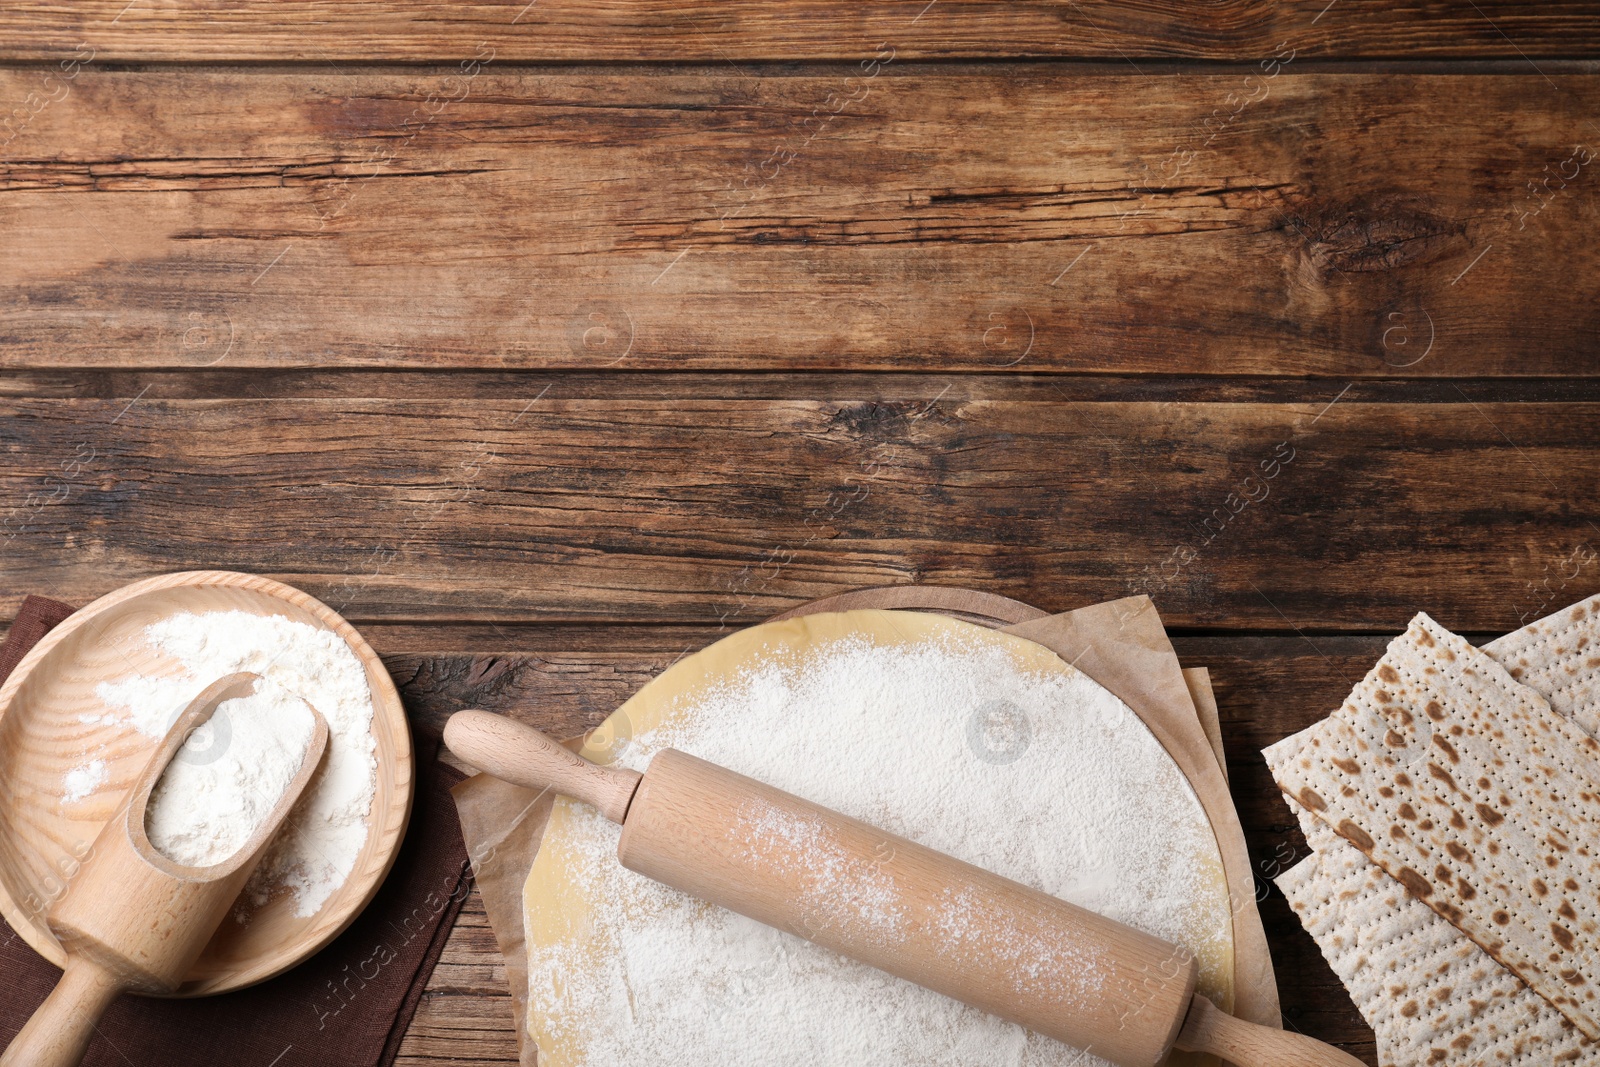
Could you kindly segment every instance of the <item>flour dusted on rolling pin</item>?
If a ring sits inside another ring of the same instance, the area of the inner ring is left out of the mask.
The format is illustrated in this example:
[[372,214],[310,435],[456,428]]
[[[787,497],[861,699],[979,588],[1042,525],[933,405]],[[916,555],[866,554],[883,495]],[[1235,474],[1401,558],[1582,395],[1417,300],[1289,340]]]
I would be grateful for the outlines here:
[[156,850],[173,861],[206,868],[229,859],[242,848],[269,816],[299,771],[316,725],[307,702],[272,682],[262,681],[254,694],[224,701],[178,750],[153,789],[146,810],[146,833]]
[[[100,721],[125,721],[147,737],[161,738],[188,702],[217,677],[248,670],[308,703],[326,719],[329,735],[325,760],[247,885],[246,894],[258,906],[283,889],[291,894],[295,915],[312,916],[349,877],[367,837],[367,823],[376,790],[375,740],[372,735],[374,708],[364,666],[338,634],[280,616],[260,616],[240,611],[174,614],[149,625],[144,632],[148,644],[180,663],[185,673],[167,677],[136,675],[99,685],[97,695],[115,711]],[[194,745],[256,743],[253,735],[221,737],[220,732],[190,739]],[[300,754],[306,741],[283,738]],[[293,731],[299,727],[287,721],[278,727]],[[228,757],[229,749],[221,750],[218,762]]]
[[[1080,672],[1029,673],[1002,646],[945,634],[907,644],[883,645],[861,636],[831,642],[799,662],[762,664],[667,712],[665,725],[632,737],[619,762],[643,771],[654,753],[672,746],[1177,943],[1201,957],[1201,989],[1227,989],[1232,922],[1213,835],[1197,798],[1154,736],[1120,700]],[[529,910],[530,989],[535,1037],[564,1053],[548,1060],[557,1067],[635,1067],[643,1063],[782,1065],[1085,1067],[1101,1060],[733,913],[709,906],[627,870],[616,861],[618,828],[582,805],[570,804],[545,832],[552,879],[578,889],[555,889],[558,901],[582,893],[585,918]],[[808,820],[756,807],[740,813],[752,848],[796,871],[802,896],[846,902],[863,932],[893,942],[900,918],[893,886],[830,846]],[[1058,990],[1063,1005],[1097,996],[1101,975],[1073,947],[996,929],[983,901],[951,898],[943,920],[958,952],[969,931],[984,930],[1017,973]]]
[[879,944],[892,944],[901,936],[905,918],[895,882],[881,866],[854,854],[816,815],[788,810],[759,799],[751,799],[734,816],[734,830],[743,837],[746,854],[779,875],[786,875],[801,886],[801,896],[794,903],[801,915],[834,912],[841,902],[846,916],[862,934]]

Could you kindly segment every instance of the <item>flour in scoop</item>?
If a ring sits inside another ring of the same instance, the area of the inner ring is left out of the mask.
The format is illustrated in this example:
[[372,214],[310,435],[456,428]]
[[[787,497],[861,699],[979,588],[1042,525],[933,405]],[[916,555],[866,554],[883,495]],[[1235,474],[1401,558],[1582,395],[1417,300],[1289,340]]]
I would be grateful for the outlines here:
[[325,718],[329,733],[325,759],[245,888],[248,901],[259,906],[278,893],[288,891],[296,916],[311,917],[342,886],[353,870],[366,839],[368,821],[376,790],[376,743],[372,733],[374,705],[363,663],[338,634],[280,616],[260,616],[241,611],[172,614],[145,628],[145,641],[184,668],[174,676],[133,675],[97,686],[97,695],[113,710],[109,717],[128,724],[149,738],[161,738],[186,705],[208,685],[225,674],[252,671],[311,705]]
[[301,767],[316,726],[309,706],[302,698],[264,679],[253,694],[223,701],[179,749],[152,790],[146,809],[146,834],[157,851],[173,861],[195,867],[208,867],[229,860],[247,843],[275,809]]
[[[864,637],[838,640],[803,658],[761,664],[671,709],[664,726],[635,734],[620,762],[642,771],[660,749],[672,746],[1179,944],[1202,958],[1202,989],[1231,964],[1231,916],[1213,836],[1198,799],[1156,738],[1120,700],[1076,669],[1032,673],[994,643],[953,635],[885,646]],[[799,939],[686,896],[629,871],[617,863],[618,828],[584,805],[563,801],[565,820],[542,846],[587,900],[585,921],[530,949],[529,991],[538,1039],[568,1051],[562,1067],[633,1067],[648,1063],[918,1067],[1087,1067],[1104,1061]],[[816,821],[756,805],[738,813],[751,847],[786,868],[801,897],[846,902],[865,937],[897,938],[902,917],[893,890],[875,871],[835,849]],[[956,893],[946,900],[942,923],[955,961],[968,951],[1000,952],[1014,971],[1056,998],[1065,1012],[1102,994],[1102,976],[1076,947],[1031,930],[1007,929],[988,901]]]

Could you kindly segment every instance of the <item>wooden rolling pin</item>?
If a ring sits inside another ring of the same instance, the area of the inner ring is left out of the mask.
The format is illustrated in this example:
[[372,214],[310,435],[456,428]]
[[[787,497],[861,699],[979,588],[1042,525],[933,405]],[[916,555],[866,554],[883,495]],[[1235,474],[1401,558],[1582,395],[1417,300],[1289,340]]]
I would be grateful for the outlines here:
[[149,794],[186,739],[226,700],[253,693],[260,676],[245,671],[221,678],[201,692],[181,713],[111,819],[102,828],[80,868],[45,918],[69,957],[61,980],[0,1057],[0,1067],[71,1067],[80,1063],[102,1013],[124,991],[161,994],[175,991],[228,912],[283,821],[319,765],[328,741],[328,724],[313,707],[314,731],[297,773],[269,815],[244,845],[226,861],[204,868],[175,863],[158,852],[148,839],[144,823]]
[[1126,1067],[1155,1067],[1172,1048],[1214,1054],[1241,1067],[1360,1067],[1360,1061],[1316,1040],[1235,1019],[1195,992],[1197,963],[1185,949],[674,749],[658,753],[644,773],[592,764],[532,728],[490,713],[463,710],[450,718],[443,737],[460,759],[509,783],[552,790],[592,805],[623,828],[617,853],[623,866],[695,896],[768,924]]

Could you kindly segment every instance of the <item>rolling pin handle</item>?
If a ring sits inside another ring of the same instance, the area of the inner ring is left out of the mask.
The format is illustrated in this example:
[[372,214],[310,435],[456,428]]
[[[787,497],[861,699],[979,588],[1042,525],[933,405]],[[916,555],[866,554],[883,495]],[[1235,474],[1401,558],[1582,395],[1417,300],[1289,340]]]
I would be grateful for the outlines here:
[[1238,1019],[1225,1013],[1205,997],[1196,993],[1175,1044],[1182,1051],[1212,1054],[1238,1067],[1363,1067],[1362,1062],[1338,1049],[1307,1036],[1275,1029]]
[[610,821],[622,823],[642,776],[632,769],[607,767],[589,762],[541,732],[506,717],[479,710],[463,710],[452,715],[445,726],[444,741],[452,753],[470,765],[510,783],[538,790],[550,789],[594,806]]
[[122,990],[122,984],[115,974],[83,957],[69,957],[63,976],[0,1057],[0,1067],[77,1067],[83,1059],[100,1017]]

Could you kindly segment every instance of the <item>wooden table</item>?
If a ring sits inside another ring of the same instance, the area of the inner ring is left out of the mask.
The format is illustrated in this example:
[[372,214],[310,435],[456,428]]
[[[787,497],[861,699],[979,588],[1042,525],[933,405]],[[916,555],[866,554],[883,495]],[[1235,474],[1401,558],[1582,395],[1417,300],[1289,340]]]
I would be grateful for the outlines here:
[[[351,617],[384,655],[419,723],[475,703],[566,733],[592,723],[682,653],[806,599],[856,587],[913,581],[982,587],[1057,610],[1140,591],[1156,598],[1186,663],[1211,667],[1220,698],[1232,783],[1262,882],[1304,852],[1257,750],[1330,711],[1417,609],[1472,637],[1492,636],[1600,589],[1594,509],[1600,412],[1596,164],[1600,4],[1484,1],[1405,6],[1378,0],[1118,4],[1106,2],[549,0],[439,4],[13,0],[0,11],[0,345],[5,547],[0,612],[34,591],[77,602],[161,570],[216,566],[267,573],[311,591]],[[401,1056],[410,1066],[513,1062],[513,1022],[492,935],[475,900],[456,930]],[[1287,1020],[1375,1062],[1371,1034],[1276,890],[1263,890]]]

